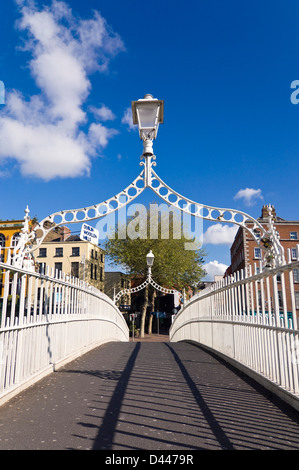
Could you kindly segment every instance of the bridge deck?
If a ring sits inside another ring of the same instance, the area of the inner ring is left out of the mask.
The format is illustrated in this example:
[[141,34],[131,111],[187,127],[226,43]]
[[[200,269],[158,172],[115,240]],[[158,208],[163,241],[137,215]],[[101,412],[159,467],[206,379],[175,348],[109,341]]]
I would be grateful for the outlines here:
[[185,343],[169,343],[167,337],[154,337],[147,340],[124,343],[110,343],[94,350],[40,381],[0,408],[0,449],[50,449],[161,450],[165,451],[203,449],[211,450],[224,449],[246,450],[257,449],[277,450],[281,449],[290,450],[299,449],[299,414],[276,399],[272,399],[270,394],[216,357],[193,345]]

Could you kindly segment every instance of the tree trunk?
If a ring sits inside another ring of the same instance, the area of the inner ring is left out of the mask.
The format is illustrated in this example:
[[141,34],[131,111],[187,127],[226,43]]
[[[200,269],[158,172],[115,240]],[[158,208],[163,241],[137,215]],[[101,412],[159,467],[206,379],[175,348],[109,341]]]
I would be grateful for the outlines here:
[[152,328],[153,316],[151,313],[155,311],[155,305],[156,291],[154,288],[151,293],[150,300],[150,315],[148,329],[148,334],[152,334]]
[[147,285],[144,290],[144,302],[142,308],[141,316],[140,333],[140,337],[143,338],[144,338],[145,330],[145,322],[147,310],[148,302],[148,285]]

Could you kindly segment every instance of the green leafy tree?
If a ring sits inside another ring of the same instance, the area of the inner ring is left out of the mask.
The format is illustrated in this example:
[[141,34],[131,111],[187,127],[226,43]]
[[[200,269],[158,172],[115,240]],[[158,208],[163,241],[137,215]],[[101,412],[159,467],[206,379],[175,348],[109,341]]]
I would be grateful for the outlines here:
[[[140,279],[140,284],[147,278],[147,269],[146,256],[151,249],[155,257],[152,269],[152,278],[161,286],[180,290],[196,286],[205,274],[203,267],[205,253],[196,241],[186,237],[183,230],[182,223],[170,212],[159,214],[156,220],[155,229],[153,231],[153,218],[149,209],[144,213],[128,219],[126,226],[117,226],[114,238],[109,238],[105,245],[106,254],[112,265],[125,267],[127,273],[134,279]],[[144,298],[141,316],[140,336],[144,337],[145,323],[147,308],[150,303],[153,312],[156,291],[148,286],[144,289]],[[149,333],[151,332],[151,322],[152,316],[150,316]],[[192,244],[192,249],[185,249]]]

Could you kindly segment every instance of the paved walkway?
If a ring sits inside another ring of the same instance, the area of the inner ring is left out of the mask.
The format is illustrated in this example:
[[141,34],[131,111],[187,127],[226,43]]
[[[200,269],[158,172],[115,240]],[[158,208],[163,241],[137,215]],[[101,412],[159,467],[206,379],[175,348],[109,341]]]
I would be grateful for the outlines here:
[[197,449],[218,450],[224,449],[241,450],[265,449],[270,450],[299,450],[299,414],[281,403],[251,381],[220,360],[196,346],[185,343],[169,343],[167,336],[152,336],[126,343],[109,343],[90,352],[42,380],[0,408],[0,449],[51,450],[78,449],[119,450],[184,451]]
[[143,338],[139,337],[133,337],[135,338],[130,337],[130,341],[133,342],[169,342],[169,338],[168,334],[164,333],[166,334],[145,334],[145,336]]

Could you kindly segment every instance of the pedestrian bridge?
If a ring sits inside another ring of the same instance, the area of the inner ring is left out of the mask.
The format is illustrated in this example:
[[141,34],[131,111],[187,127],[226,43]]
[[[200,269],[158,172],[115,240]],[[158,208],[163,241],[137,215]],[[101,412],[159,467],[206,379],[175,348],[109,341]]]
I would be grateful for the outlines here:
[[[299,449],[298,330],[294,292],[286,287],[294,284],[292,276],[299,263],[295,262],[254,275],[242,275],[222,281],[192,297],[176,315],[168,335],[130,340],[128,328],[115,303],[102,293],[75,279],[55,276],[53,272],[40,274],[2,263],[3,281],[1,288],[0,371],[0,449],[58,449],[153,450],[232,449],[236,450],[255,449]],[[280,277],[279,289],[283,286],[282,296],[278,297],[278,273]]]

